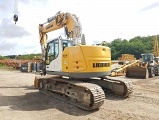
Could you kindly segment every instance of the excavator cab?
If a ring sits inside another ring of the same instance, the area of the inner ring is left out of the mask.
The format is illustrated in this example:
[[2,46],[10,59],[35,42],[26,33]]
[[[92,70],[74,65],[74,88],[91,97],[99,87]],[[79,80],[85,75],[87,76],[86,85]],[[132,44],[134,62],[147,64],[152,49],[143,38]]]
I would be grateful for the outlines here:
[[[73,42],[69,40],[65,39],[63,39],[60,37],[55,39],[54,39],[48,42],[47,44],[46,57],[45,55],[46,59],[46,64],[49,65],[50,63],[51,62],[55,60],[55,62],[57,58],[57,60],[61,59],[62,52],[63,52],[66,47],[73,46]],[[56,62],[54,66],[57,66]],[[54,70],[56,70],[55,68]]]

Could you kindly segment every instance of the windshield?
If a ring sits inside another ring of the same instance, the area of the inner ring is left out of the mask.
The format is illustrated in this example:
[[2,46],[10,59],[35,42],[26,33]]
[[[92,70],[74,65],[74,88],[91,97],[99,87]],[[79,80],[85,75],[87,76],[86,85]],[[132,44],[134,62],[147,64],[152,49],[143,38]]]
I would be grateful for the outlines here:
[[149,62],[153,61],[153,55],[151,54],[146,54],[142,55],[142,61],[145,62]]

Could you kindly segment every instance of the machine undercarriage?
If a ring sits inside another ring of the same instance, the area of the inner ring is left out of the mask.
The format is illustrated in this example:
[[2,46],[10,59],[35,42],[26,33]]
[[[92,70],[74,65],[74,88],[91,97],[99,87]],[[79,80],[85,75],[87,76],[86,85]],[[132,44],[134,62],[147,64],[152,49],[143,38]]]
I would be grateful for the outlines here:
[[36,77],[34,82],[35,88],[38,88],[40,92],[44,94],[61,100],[65,102],[69,103],[78,107],[85,110],[92,110],[97,109],[102,105],[103,105],[105,97],[105,91],[108,91],[118,96],[123,97],[128,97],[132,92],[132,86],[130,82],[126,81],[127,82],[120,80],[113,80],[110,78],[94,79],[95,78],[84,80],[86,79],[70,79],[66,77],[56,76],[51,76],[53,77],[47,76],[38,76],[40,77]]

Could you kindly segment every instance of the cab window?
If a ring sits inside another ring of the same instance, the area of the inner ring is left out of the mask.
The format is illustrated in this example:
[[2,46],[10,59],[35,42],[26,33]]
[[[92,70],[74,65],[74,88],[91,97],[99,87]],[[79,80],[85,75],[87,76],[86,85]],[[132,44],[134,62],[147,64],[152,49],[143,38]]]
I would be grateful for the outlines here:
[[63,50],[67,47],[72,46],[73,42],[72,44],[72,41],[67,40],[63,40]]
[[57,58],[59,53],[59,45],[58,40],[54,40],[50,42],[49,42],[47,47],[48,55],[47,54],[49,61],[51,61]]

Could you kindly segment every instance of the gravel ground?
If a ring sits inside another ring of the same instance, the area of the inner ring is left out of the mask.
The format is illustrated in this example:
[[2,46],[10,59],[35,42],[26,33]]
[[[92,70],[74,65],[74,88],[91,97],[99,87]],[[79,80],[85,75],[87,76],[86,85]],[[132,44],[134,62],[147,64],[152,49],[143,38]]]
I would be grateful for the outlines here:
[[33,85],[35,74],[31,73],[22,73],[18,71],[14,71],[0,70],[0,120],[159,120],[159,77],[148,79],[130,79],[133,84],[134,90],[131,96],[125,99],[116,97],[109,94],[107,95],[103,106],[100,107],[99,110],[93,111],[85,111],[78,108],[72,105],[63,102],[45,95],[39,93],[37,89],[34,89]]

